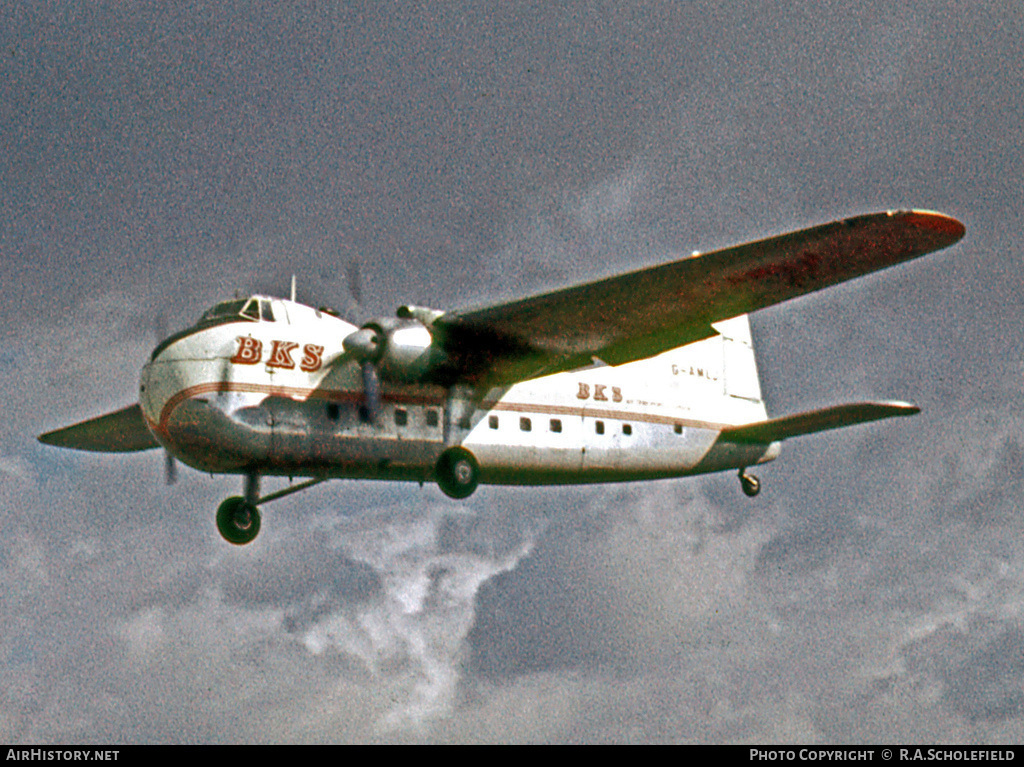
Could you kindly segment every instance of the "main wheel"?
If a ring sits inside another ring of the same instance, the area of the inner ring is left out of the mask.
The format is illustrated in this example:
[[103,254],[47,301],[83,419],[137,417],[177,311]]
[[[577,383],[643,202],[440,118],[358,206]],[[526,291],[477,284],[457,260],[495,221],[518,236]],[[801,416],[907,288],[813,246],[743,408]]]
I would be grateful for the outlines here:
[[435,467],[436,481],[443,492],[451,498],[464,499],[473,493],[478,485],[479,475],[479,466],[472,454],[464,448],[450,448],[440,456]]
[[741,487],[745,495],[749,497],[754,497],[760,492],[761,486],[760,480],[755,476],[747,474],[741,469],[739,476]]
[[260,530],[261,522],[260,513],[256,507],[246,502],[244,498],[235,496],[227,499],[218,507],[216,518],[218,530],[224,539],[233,544],[238,545],[248,544],[256,537]]

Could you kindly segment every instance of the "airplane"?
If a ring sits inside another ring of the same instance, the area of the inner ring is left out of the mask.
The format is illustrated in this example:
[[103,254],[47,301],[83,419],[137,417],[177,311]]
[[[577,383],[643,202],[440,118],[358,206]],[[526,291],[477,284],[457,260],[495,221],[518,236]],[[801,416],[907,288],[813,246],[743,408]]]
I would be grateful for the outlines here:
[[[435,482],[452,499],[467,499],[479,485],[541,485],[640,481],[737,469],[743,493],[754,497],[762,485],[747,468],[777,458],[784,439],[920,411],[914,404],[898,401],[858,402],[770,419],[761,393],[748,313],[951,246],[962,238],[966,228],[955,218],[922,209],[862,215],[518,300],[448,312],[416,306],[399,306],[395,316],[376,319],[357,327],[330,310],[297,303],[293,280],[291,300],[258,294],[215,304],[192,326],[160,341],[142,371],[137,404],[38,437],[46,445],[104,452],[128,452],[163,448],[168,456],[204,472],[243,475],[243,494],[226,499],[216,511],[217,528],[225,540],[238,546],[253,541],[261,527],[260,505],[334,478]],[[260,480],[265,476],[302,477],[302,481],[261,497]]]

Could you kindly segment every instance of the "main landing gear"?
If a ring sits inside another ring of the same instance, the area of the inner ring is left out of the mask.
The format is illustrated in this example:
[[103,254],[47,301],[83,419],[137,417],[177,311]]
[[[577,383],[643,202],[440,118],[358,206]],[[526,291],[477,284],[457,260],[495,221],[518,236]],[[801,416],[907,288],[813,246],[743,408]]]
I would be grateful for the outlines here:
[[435,466],[435,476],[440,489],[448,496],[455,499],[464,499],[473,493],[478,485],[479,477],[479,466],[473,455],[466,449],[459,447],[454,447],[448,449],[441,454]]
[[226,541],[235,545],[246,545],[256,538],[261,528],[261,516],[257,505],[295,493],[324,481],[322,478],[314,478],[260,498],[259,493],[259,474],[248,474],[245,481],[244,496],[230,497],[219,505],[216,515],[216,521],[219,532]]
[[759,479],[753,475],[747,474],[745,467],[740,469],[738,475],[743,493],[749,497],[754,497],[761,491],[761,484]]

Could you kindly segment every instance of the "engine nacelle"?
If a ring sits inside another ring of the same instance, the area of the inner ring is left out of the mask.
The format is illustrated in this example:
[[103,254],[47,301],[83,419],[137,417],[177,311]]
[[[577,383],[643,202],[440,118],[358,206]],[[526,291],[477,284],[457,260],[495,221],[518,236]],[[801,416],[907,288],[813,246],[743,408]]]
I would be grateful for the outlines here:
[[434,343],[430,330],[420,319],[408,316],[404,318],[386,318],[369,322],[343,340],[344,350],[363,363],[369,362],[373,364],[382,380],[399,383],[415,383],[428,380],[431,373],[444,361],[444,354]]

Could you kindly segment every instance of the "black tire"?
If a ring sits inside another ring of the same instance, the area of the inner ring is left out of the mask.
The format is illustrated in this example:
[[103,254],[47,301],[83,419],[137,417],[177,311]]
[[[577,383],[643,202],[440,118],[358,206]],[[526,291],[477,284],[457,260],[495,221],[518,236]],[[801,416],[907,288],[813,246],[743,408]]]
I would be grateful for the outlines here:
[[247,503],[244,498],[235,496],[227,499],[218,507],[216,518],[218,530],[225,540],[235,545],[244,545],[250,543],[258,535],[261,525],[261,518],[257,507]]
[[467,450],[463,448],[450,448],[440,456],[435,467],[435,476],[440,489],[448,496],[455,499],[464,499],[471,495],[476,489],[479,479],[479,466],[473,455]]
[[746,474],[741,472],[739,477],[742,489],[745,495],[749,497],[755,497],[761,491],[761,484],[759,479],[755,476]]

